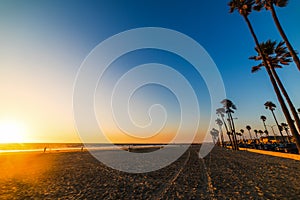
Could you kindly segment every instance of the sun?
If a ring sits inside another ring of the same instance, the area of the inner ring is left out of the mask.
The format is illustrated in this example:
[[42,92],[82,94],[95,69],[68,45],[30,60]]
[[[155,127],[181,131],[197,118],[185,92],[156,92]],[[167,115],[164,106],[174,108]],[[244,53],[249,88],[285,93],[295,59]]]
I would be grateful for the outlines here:
[[11,121],[5,120],[7,121],[0,121],[0,143],[20,143],[24,142],[26,131],[24,124],[21,123],[16,121]]

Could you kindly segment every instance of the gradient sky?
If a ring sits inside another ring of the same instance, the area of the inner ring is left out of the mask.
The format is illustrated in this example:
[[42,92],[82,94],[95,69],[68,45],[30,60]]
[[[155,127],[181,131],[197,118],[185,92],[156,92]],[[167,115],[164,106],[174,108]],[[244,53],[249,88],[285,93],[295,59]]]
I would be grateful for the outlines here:
[[[270,114],[263,105],[268,99],[278,105],[277,100],[265,71],[262,70],[255,74],[251,74],[251,66],[256,64],[247,58],[255,53],[253,40],[242,17],[235,13],[231,15],[228,11],[227,1],[144,1],[130,0],[126,1],[54,0],[50,1],[42,0],[30,0],[24,1],[0,0],[0,121],[11,120],[25,124],[27,132],[27,141],[48,142],[73,142],[80,141],[75,129],[72,107],[72,98],[73,86],[78,69],[85,58],[95,46],[107,38],[125,30],[142,27],[162,27],[182,32],[195,40],[202,45],[214,60],[222,76],[226,89],[227,97],[237,105],[236,117],[237,129],[244,128],[248,124],[257,129],[263,129],[262,124],[259,119],[260,115],[267,115],[269,125],[275,124]],[[179,72],[188,77],[196,91],[203,119],[199,132],[200,139],[207,128],[205,124],[209,118],[209,95],[201,78],[195,75],[187,63],[166,52],[147,50],[142,53],[138,52],[129,53],[127,58],[121,58],[114,63],[116,70],[111,72],[116,79],[124,68],[147,62],[160,62],[176,68],[176,64],[188,66]],[[153,101],[172,102],[165,106],[169,109],[170,127],[166,129],[170,132],[176,127],[178,120],[177,102],[165,88],[150,86],[146,89],[151,95],[144,93],[136,94],[136,105],[141,108]],[[286,8],[277,9],[280,20],[291,42],[296,50],[300,51],[300,27],[296,19],[300,19],[300,1],[293,0]],[[250,17],[260,41],[271,39],[281,40],[268,11],[258,13],[254,12]],[[300,82],[300,74],[295,65],[291,64],[278,72],[296,108],[300,107],[300,94],[297,88]],[[146,123],[148,119],[142,113],[133,113],[141,124]],[[280,122],[284,121],[279,107],[276,112]]]

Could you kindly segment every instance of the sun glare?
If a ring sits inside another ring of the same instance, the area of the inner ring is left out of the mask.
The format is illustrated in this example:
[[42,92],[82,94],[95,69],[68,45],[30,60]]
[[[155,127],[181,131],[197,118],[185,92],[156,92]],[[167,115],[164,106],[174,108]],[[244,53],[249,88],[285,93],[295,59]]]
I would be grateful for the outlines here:
[[0,121],[0,143],[19,143],[24,142],[25,137],[26,133],[25,126],[21,123],[14,121]]

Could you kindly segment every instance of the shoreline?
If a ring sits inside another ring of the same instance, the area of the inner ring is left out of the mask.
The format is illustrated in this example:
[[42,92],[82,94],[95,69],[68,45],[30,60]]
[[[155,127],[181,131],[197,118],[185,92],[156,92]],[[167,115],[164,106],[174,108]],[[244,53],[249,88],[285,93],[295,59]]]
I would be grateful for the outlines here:
[[[0,150],[0,156],[4,155],[25,154],[32,154],[30,153],[36,154],[40,153],[41,154],[64,153],[76,152],[81,153],[79,152],[101,151],[115,151],[122,150],[131,152],[136,153],[146,153],[158,150],[165,147],[161,146],[151,146],[152,144],[149,146],[142,144],[140,145],[145,145],[143,146],[116,146],[118,145],[107,147],[94,147],[88,148],[90,147],[83,146],[83,148],[79,147],[65,148],[48,148],[44,153],[44,149],[35,149],[13,150]],[[246,148],[240,148],[240,151],[245,151],[257,154],[266,155],[281,158],[291,159],[300,161],[300,156],[299,154],[287,153],[278,152],[263,150],[254,149]],[[199,144],[194,144],[190,146],[196,146]],[[232,150],[230,149],[224,148],[224,150]],[[174,144],[173,148],[177,146],[175,145]]]

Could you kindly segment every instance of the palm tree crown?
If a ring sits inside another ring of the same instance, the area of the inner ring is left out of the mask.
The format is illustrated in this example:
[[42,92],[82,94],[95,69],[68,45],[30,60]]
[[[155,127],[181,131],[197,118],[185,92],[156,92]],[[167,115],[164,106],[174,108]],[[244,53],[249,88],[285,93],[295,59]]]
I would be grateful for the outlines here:
[[228,12],[233,13],[236,9],[241,15],[245,16],[247,16],[251,13],[253,5],[255,4],[254,0],[231,0],[228,4],[229,8],[230,6],[230,11]]
[[224,117],[225,109],[223,108],[220,108],[216,109],[216,114],[222,116],[220,117]]
[[247,125],[246,128],[249,132],[251,130],[251,126],[249,125]]
[[288,129],[288,124],[286,123],[281,123],[282,128],[286,130]]
[[[282,41],[277,44],[277,42],[275,41],[268,40],[265,42],[260,43],[260,45],[262,52],[265,56],[266,59],[268,63],[266,64],[262,61],[259,65],[255,66],[252,67],[252,72],[256,72],[262,68],[260,67],[266,67],[267,64],[273,68],[282,68],[282,65],[289,65],[290,62],[292,62],[290,53],[284,45],[284,41],[283,43]],[[262,57],[259,52],[259,49],[256,47],[255,49],[258,54],[257,56],[252,56],[248,58],[257,61],[261,61]]]
[[222,120],[218,118],[215,120],[217,125],[222,126],[223,124]]
[[270,10],[272,9],[272,5],[275,5],[279,7],[286,7],[288,3],[288,0],[256,0],[256,5],[254,6],[253,7],[254,10],[259,11],[263,8],[267,9],[265,10]]
[[295,51],[286,34],[280,22],[275,9],[275,6],[279,7],[283,7],[287,6],[288,2],[288,0],[256,0],[253,9],[257,11],[261,11],[264,8],[269,11],[271,12],[273,19],[278,30],[281,36],[285,42],[287,46],[287,47],[291,53],[291,55],[299,71],[300,69],[300,61],[296,51]]
[[265,108],[270,110],[273,111],[275,110],[276,106],[273,102],[269,101],[268,101],[264,104],[265,106]]
[[234,113],[234,110],[236,110],[236,107],[231,100],[227,99],[225,99],[221,101],[221,105],[222,103],[224,107],[226,113],[231,112],[229,113]]
[[263,115],[261,115],[260,118],[262,121],[266,121],[267,118]]

